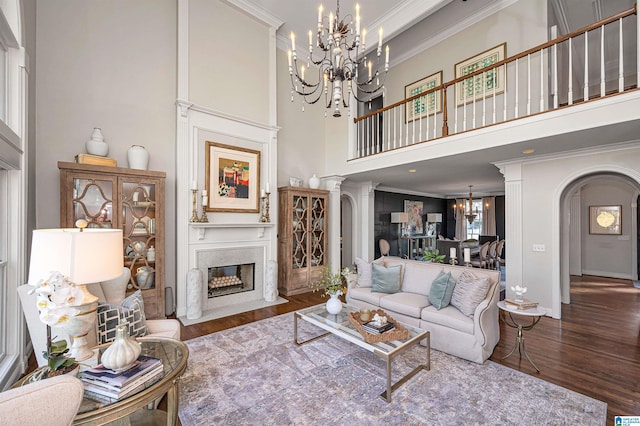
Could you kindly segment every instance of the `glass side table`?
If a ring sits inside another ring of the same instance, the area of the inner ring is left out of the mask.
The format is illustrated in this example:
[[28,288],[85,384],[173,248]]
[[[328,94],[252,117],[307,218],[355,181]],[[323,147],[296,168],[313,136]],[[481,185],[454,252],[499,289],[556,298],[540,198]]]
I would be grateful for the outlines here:
[[[540,321],[541,317],[545,315],[544,311],[536,307],[537,308],[523,310],[507,306],[504,301],[500,301],[496,304],[502,313],[501,317],[504,323],[509,327],[517,329],[516,342],[515,344],[509,353],[501,359],[505,359],[514,354],[517,348],[521,360],[523,354],[539,374],[540,372],[539,368],[534,363],[525,349],[524,331],[530,331]],[[522,322],[518,322],[514,317],[514,314],[518,316],[529,317],[531,323],[527,324]]]
[[[178,424],[178,380],[186,368],[189,352],[187,346],[180,341],[174,339],[158,337],[142,337],[137,339],[142,348],[141,354],[161,359],[164,367],[164,373],[161,379],[138,392],[115,402],[100,402],[84,397],[74,421],[74,425],[102,425],[128,416],[135,423],[135,419],[143,419],[151,424],[161,424],[174,425]],[[153,403],[165,395],[167,396],[167,411],[144,408],[153,407]],[[33,373],[30,373],[13,386],[20,386],[26,383]],[[108,347],[108,344],[97,347],[101,352]]]

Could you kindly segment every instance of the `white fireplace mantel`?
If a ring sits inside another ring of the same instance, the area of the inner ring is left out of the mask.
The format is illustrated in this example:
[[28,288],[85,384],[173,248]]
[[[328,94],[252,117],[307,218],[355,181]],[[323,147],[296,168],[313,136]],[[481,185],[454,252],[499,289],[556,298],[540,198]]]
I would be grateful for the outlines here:
[[197,230],[197,240],[204,240],[208,229],[219,228],[257,228],[257,238],[264,238],[265,229],[275,226],[273,223],[190,223],[189,226]]

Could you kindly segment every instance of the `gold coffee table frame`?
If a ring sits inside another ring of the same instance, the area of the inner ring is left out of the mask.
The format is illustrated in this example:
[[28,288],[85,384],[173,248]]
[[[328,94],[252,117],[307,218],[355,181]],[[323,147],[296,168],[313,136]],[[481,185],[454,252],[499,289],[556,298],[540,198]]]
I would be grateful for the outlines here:
[[[318,305],[294,312],[294,343],[299,346],[306,344],[330,334],[337,336],[373,353],[384,361],[386,365],[386,376],[387,386],[385,391],[379,396],[389,403],[393,392],[422,370],[430,370],[430,332],[404,324],[402,325],[410,331],[409,339],[387,341],[372,343],[367,343],[362,336],[348,319],[348,313],[358,311],[358,309],[343,303],[343,310],[337,315],[330,314],[326,311],[325,304]],[[410,372],[395,383],[392,383],[392,359],[414,345],[426,339],[426,364],[420,364]],[[298,339],[298,319],[308,322],[326,331],[326,332],[301,342]]]

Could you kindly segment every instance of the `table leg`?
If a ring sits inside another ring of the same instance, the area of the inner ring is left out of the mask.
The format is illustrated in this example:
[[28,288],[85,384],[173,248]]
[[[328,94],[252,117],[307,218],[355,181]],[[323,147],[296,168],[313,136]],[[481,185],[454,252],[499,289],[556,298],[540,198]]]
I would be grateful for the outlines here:
[[294,312],[294,343],[298,346],[305,344],[326,336],[331,333],[327,332],[301,342],[298,341],[298,314]]
[[505,356],[500,359],[503,360],[513,355],[517,347],[519,354],[519,358],[521,361],[523,353],[526,358],[538,373],[540,373],[540,371],[534,363],[526,351],[525,347],[524,336],[523,331],[527,331],[530,330],[537,324],[541,317],[535,318],[530,325],[524,326],[521,324],[516,322],[510,312],[509,315],[511,322],[506,320],[506,317],[502,317],[505,324],[513,328],[517,328],[517,332],[516,341],[513,347],[509,353]]
[[392,385],[392,364],[393,356],[403,351],[387,356],[382,356],[377,353],[375,353],[385,359],[386,365],[386,373],[387,389],[379,395],[380,397],[390,404],[391,400],[392,391],[393,392],[418,373],[423,370],[430,370],[430,337],[428,334],[427,339],[427,351],[426,364],[420,364],[410,372]]
[[172,426],[176,425],[178,421],[178,383],[175,379],[172,385],[167,392],[166,396],[167,400],[167,425]]

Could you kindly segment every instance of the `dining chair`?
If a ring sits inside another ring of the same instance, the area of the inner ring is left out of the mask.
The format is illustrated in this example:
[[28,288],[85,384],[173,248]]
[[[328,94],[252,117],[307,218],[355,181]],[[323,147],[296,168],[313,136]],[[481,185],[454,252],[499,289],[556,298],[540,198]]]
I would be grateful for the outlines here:
[[487,255],[490,243],[486,242],[480,247],[479,256],[471,258],[471,265],[474,267],[481,268],[485,268],[485,270],[488,266],[487,259]]
[[487,267],[491,269],[495,268],[494,267],[496,252],[497,241],[493,241],[489,243],[488,251],[486,256],[487,262]]
[[381,256],[389,256],[390,249],[390,245],[388,241],[385,239],[380,239],[379,242],[379,246],[381,254]]
[[500,270],[501,264],[501,259],[504,247],[505,242],[504,238],[498,242],[496,246],[495,263],[495,269]]

